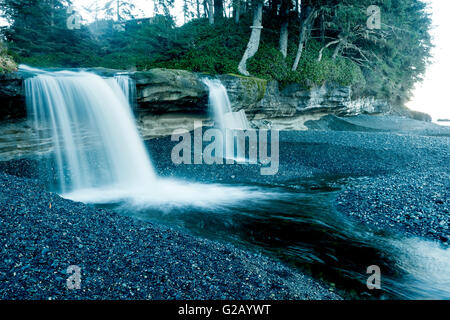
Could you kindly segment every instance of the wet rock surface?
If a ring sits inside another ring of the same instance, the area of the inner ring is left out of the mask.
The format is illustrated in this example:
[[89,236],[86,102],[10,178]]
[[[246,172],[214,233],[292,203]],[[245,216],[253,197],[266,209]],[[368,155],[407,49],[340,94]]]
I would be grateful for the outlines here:
[[152,69],[148,71],[135,72],[133,76],[136,80],[137,92],[137,99],[139,106],[139,111],[154,114],[160,114],[168,112],[201,113],[207,113],[208,95],[208,88],[202,82],[200,77],[194,73],[182,70],[156,69]]
[[[302,115],[331,114],[339,116],[365,114],[389,114],[400,115],[424,121],[431,121],[430,117],[423,113],[411,111],[404,107],[394,106],[385,101],[379,100],[372,97],[353,97],[352,88],[329,84],[310,88],[306,88],[296,84],[281,86],[277,81],[267,81],[263,79],[233,75],[217,75],[223,83],[227,90],[234,111],[244,110],[250,120],[254,120],[254,125],[258,127],[265,127],[260,119],[283,119],[288,122]],[[159,115],[169,113],[175,113],[195,115],[208,115],[208,89],[202,81],[207,75],[180,70],[156,68],[145,71],[126,72],[119,70],[101,68],[75,69],[93,72],[104,77],[112,77],[119,73],[125,73],[136,80],[138,109],[136,110],[139,115]],[[25,94],[23,85],[24,79],[33,74],[19,71],[19,72],[0,75],[0,121],[7,119],[22,119],[26,117]],[[272,127],[276,128],[277,121],[269,121]],[[278,128],[287,128],[281,124]]]
[[360,115],[348,117],[340,117],[333,115],[326,115],[317,120],[309,120],[304,123],[307,128],[311,130],[334,131],[345,131],[368,132],[394,132],[412,135],[435,136],[450,136],[450,127],[442,126],[432,123],[400,116],[370,115]]

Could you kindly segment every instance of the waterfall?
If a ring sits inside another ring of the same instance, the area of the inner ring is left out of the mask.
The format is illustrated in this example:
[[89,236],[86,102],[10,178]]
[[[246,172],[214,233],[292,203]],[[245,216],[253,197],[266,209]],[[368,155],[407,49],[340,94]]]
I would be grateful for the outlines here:
[[60,191],[64,193],[76,190],[94,188],[110,185],[126,186],[155,181],[155,175],[145,148],[140,138],[129,106],[128,101],[118,83],[114,82],[108,82],[95,74],[84,72],[59,71],[42,73],[25,80],[25,88],[29,112],[37,126],[48,130],[39,130],[42,139],[52,137],[55,151],[54,153],[57,166]]
[[125,74],[115,74],[114,79],[122,90],[126,98],[129,102],[131,106],[134,106],[136,99],[136,86],[135,82],[129,75]]
[[248,130],[250,127],[248,120],[244,111],[234,112],[233,113],[227,91],[221,81],[216,79],[203,79],[203,82],[209,87],[209,105],[215,122],[215,126],[222,130],[225,142],[225,158],[233,160],[237,162],[246,162],[245,156],[240,156],[236,154],[239,148],[245,150],[245,140],[236,139],[235,135],[236,131],[241,130]]
[[211,184],[202,184],[159,178],[156,175],[144,144],[139,135],[128,100],[117,79],[106,79],[92,73],[67,71],[47,71],[21,66],[20,71],[31,74],[25,81],[28,116],[33,121],[42,141],[52,140],[58,192],[67,198],[88,203],[114,203],[126,201],[129,206],[180,205],[210,206],[214,204],[240,201],[249,197],[255,198],[267,196],[252,188],[223,186]]
[[203,82],[208,86],[209,90],[209,104],[213,114],[214,119],[216,126],[222,129],[241,130],[247,130],[250,126],[244,111],[242,110],[238,112],[232,112],[231,103],[228,96],[226,89],[223,85],[220,80],[214,79],[204,79]]

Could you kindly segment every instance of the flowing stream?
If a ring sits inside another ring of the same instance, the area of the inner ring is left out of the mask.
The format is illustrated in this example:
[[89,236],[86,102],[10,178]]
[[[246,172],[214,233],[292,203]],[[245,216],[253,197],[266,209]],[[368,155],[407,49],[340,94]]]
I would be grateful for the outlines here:
[[[25,82],[25,86],[30,118],[34,123],[42,139],[53,141],[52,165],[46,169],[56,174],[51,187],[67,198],[116,209],[123,214],[184,229],[203,237],[234,243],[248,249],[260,251],[289,263],[322,279],[345,295],[353,297],[450,299],[450,250],[437,244],[414,238],[402,239],[387,235],[374,234],[334,210],[333,201],[343,182],[322,179],[295,181],[281,185],[230,185],[204,184],[158,177],[137,128],[130,106],[130,80],[121,75],[113,81],[85,71],[45,71],[22,66],[21,71],[31,75]],[[226,117],[232,112],[226,90],[218,80],[206,80],[210,90],[210,104],[213,108],[217,123],[223,128],[244,129],[249,126],[244,118]],[[371,265],[378,265],[382,270],[381,290],[370,290],[366,287],[367,269]]]

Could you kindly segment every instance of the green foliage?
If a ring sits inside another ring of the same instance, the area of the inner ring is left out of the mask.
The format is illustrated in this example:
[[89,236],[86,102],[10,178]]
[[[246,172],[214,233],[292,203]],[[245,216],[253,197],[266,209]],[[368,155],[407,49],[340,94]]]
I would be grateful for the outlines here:
[[[420,0],[380,0],[376,1],[370,0],[347,1],[329,0],[325,1],[319,0],[327,30],[326,35],[332,38],[344,38],[346,43],[339,55],[358,63],[362,68],[363,75],[366,82],[360,93],[389,99],[398,104],[403,104],[410,96],[415,83],[421,80],[429,61],[432,46],[430,36],[431,19],[427,12],[425,2]],[[381,30],[366,30],[365,25],[367,17],[365,10],[369,5],[376,5],[380,7],[381,19]]]
[[263,44],[256,55],[248,61],[248,70],[254,75],[266,79],[279,81],[283,84],[291,82],[299,83],[306,87],[310,87],[316,85],[321,85],[327,82],[333,83],[345,86],[356,85],[360,86],[364,84],[364,77],[359,66],[350,60],[340,57],[333,60],[331,50],[328,49],[324,50],[324,56],[320,62],[317,61],[318,53],[321,47],[318,41],[313,40],[309,42],[303,54],[297,71],[291,71],[292,63],[295,57],[295,51],[292,45],[288,53],[288,57],[285,60],[278,49],[267,44]]
[[85,65],[90,66],[95,65],[98,61],[96,50],[99,46],[94,40],[86,27],[82,27],[81,30],[68,30],[66,24],[68,16],[67,9],[63,1],[54,0],[50,1],[28,0],[0,0],[7,19],[12,25],[8,28],[3,28],[2,32],[8,43],[9,48],[18,62],[23,63],[40,66],[71,66],[76,67]]
[[196,72],[203,72],[213,74],[220,74],[236,72],[239,61],[246,44],[246,39],[249,33],[243,30],[243,25],[238,26],[228,20],[221,19],[212,27],[206,19],[198,19],[186,24],[175,31],[175,37],[172,58],[162,61],[155,61],[155,65],[162,67],[180,69],[184,69]]
[[[278,50],[281,23],[284,18],[277,15],[276,1],[265,7],[260,45],[257,54],[247,61],[247,68],[253,76],[268,80],[278,80],[282,85],[293,81],[308,87],[328,82],[353,87],[355,93],[386,98],[401,104],[408,98],[414,85],[424,74],[430,55],[431,41],[429,33],[431,22],[424,3],[420,0],[312,0],[308,2],[301,1],[302,11],[306,14],[308,6],[313,7],[320,13],[314,23],[311,34],[306,43],[297,70],[291,71],[297,49],[301,22],[296,13],[291,12],[289,23],[289,35],[288,54],[285,59]],[[98,21],[79,30],[68,30],[66,26],[68,0],[0,0],[0,4],[10,26],[2,30],[13,59],[18,62],[40,67],[87,67],[100,66],[109,68],[144,70],[157,67],[187,70],[212,74],[237,73],[237,67],[250,37],[252,18],[250,10],[242,15],[238,25],[230,18],[219,18],[212,27],[206,17],[194,19],[180,27],[176,27],[167,10],[175,5],[173,0],[156,0],[156,8],[161,14],[142,23],[132,20],[125,22],[125,32],[116,31],[112,20]],[[367,18],[365,9],[372,4],[380,6],[382,14],[382,29],[369,32],[365,26]],[[130,1],[122,1],[121,17],[131,17]],[[335,45],[324,46],[337,39],[344,39],[342,47]],[[322,59],[318,62],[319,51],[324,47]],[[111,15],[115,12],[111,6]]]
[[280,51],[275,47],[264,44],[260,46],[260,47],[256,55],[247,62],[247,68],[250,73],[256,76],[266,79],[272,79],[280,81],[285,81],[289,73],[289,67]]
[[5,48],[1,41],[0,44],[0,73],[5,73],[12,72],[17,70],[17,65],[14,61],[12,57],[8,54],[6,47]]

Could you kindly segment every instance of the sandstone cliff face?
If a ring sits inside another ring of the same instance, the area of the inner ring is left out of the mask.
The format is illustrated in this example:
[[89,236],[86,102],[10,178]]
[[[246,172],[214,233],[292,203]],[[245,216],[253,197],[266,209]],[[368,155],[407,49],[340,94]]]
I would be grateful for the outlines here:
[[[352,99],[352,92],[350,87],[324,86],[307,89],[295,84],[282,87],[276,82],[234,75],[222,75],[218,77],[227,89],[234,111],[244,110],[253,127],[258,128],[273,128],[283,130],[307,130],[312,128],[310,120],[317,121],[327,115],[392,114],[407,116],[420,120],[431,120],[426,114],[412,112],[405,108],[392,108],[388,103],[371,98]],[[175,129],[193,130],[194,121],[202,121],[207,125],[213,124],[209,117],[208,104],[208,88],[202,81],[203,75],[180,70],[153,69],[145,72],[135,72],[130,74],[136,81],[138,106],[135,110],[137,124],[144,139],[172,134]],[[26,119],[26,110],[24,86],[24,78],[28,76],[20,73],[0,74],[0,160],[5,160],[45,151],[49,151],[52,147],[51,141],[40,141],[31,124]],[[111,77],[121,71],[101,68],[87,69],[105,77]]]
[[134,73],[137,89],[137,100],[140,110],[153,114],[161,114],[169,112],[190,113],[203,113],[207,110],[208,94],[208,88],[203,83],[198,75],[187,71],[179,70],[153,69],[149,71]]
[[289,117],[301,115],[322,113],[333,114],[341,116],[348,115],[367,114],[388,113],[392,111],[391,107],[388,103],[371,98],[352,99],[352,91],[350,87],[345,87],[329,85],[325,85],[318,87],[308,88],[304,88],[297,84],[288,85],[282,89],[276,81],[267,81],[255,78],[228,75],[218,76],[226,87],[234,109],[237,110],[244,109],[249,118],[255,117],[260,118],[270,118]]
[[[258,127],[265,121],[274,124],[280,119],[284,119],[289,122],[294,118],[303,117],[309,115],[331,114],[342,116],[364,114],[398,114],[424,120],[430,120],[425,115],[411,112],[404,108],[394,108],[386,102],[369,97],[353,99],[351,88],[328,85],[310,88],[304,88],[297,84],[293,84],[282,87],[275,81],[267,81],[262,79],[232,75],[222,75],[218,77],[227,89],[234,111],[244,110],[254,126]],[[148,71],[131,73],[136,82],[138,107],[136,111],[139,116],[146,115],[178,114],[207,116],[208,112],[208,88],[202,81],[203,75],[181,70],[153,69]],[[25,117],[26,111],[23,84],[23,77],[20,73],[0,74],[0,120],[11,119],[20,119]],[[104,76],[111,76],[121,71],[99,68],[89,70]]]

